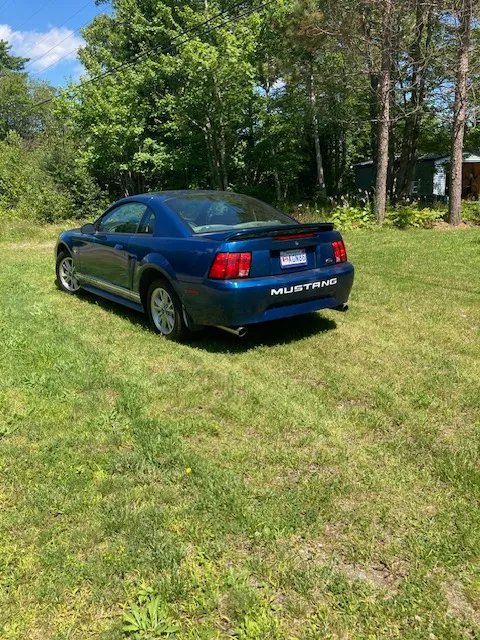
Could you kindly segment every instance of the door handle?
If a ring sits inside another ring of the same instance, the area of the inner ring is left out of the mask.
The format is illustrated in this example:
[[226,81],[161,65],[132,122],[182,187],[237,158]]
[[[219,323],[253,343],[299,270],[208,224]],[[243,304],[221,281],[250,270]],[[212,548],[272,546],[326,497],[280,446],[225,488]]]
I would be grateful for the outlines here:
[[122,250],[124,248],[123,245],[119,244],[115,244],[114,247],[115,250]]

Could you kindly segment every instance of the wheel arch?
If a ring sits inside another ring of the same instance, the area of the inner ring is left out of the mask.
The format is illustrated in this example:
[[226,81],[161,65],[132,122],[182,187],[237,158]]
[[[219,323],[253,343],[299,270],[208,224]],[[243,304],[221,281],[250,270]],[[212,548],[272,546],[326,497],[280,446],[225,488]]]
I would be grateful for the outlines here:
[[60,253],[65,252],[69,255],[70,255],[71,257],[72,253],[70,248],[65,241],[60,241],[57,245],[55,253],[55,256],[58,260]]
[[171,279],[165,271],[156,265],[149,264],[142,272],[139,279],[138,289],[142,304],[145,310],[147,307],[147,294],[150,286],[156,279],[163,279],[173,286]]

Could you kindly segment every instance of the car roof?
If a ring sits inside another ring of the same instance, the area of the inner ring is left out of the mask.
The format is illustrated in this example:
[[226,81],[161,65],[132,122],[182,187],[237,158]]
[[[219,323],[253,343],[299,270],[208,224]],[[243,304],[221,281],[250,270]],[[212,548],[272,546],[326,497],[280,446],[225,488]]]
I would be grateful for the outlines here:
[[[108,210],[119,205],[134,201],[141,202],[151,205],[152,201],[158,203],[165,202],[172,198],[176,197],[202,195],[230,195],[234,192],[230,192],[215,190],[191,190],[186,189],[182,190],[170,190],[155,192],[150,192],[128,196],[115,201],[111,203],[107,210]],[[234,194],[238,196],[242,194]]]
[[217,190],[191,190],[185,189],[183,190],[170,190],[140,194],[141,197],[153,198],[157,200],[165,201],[172,198],[177,197],[189,196],[204,195],[213,195],[232,194],[232,192],[221,191]]

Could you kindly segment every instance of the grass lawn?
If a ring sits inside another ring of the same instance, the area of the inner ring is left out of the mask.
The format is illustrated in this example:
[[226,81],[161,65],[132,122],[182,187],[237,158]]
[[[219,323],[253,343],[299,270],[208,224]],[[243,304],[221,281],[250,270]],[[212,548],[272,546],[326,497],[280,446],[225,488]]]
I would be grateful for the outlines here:
[[0,639],[146,638],[272,640],[294,639],[443,639],[480,638],[480,230],[358,232],[344,234],[357,272],[349,314],[326,312],[253,329],[245,340],[211,329],[190,346],[172,344],[147,331],[143,317],[86,295],[72,299],[55,289],[51,230],[28,242],[10,236],[0,246]]

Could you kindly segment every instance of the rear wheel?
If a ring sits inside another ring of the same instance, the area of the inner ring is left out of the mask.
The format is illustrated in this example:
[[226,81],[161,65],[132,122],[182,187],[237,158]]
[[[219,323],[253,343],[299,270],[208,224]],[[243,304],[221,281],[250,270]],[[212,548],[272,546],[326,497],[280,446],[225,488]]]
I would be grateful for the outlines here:
[[56,267],[56,279],[59,289],[71,295],[77,293],[80,289],[80,285],[78,279],[74,262],[72,257],[67,252],[61,252],[57,258]]
[[191,337],[192,333],[188,328],[185,321],[182,306],[175,292],[169,283],[165,280],[156,280],[150,285],[147,296],[147,313],[152,329],[166,338],[173,341],[182,342],[187,340]]

